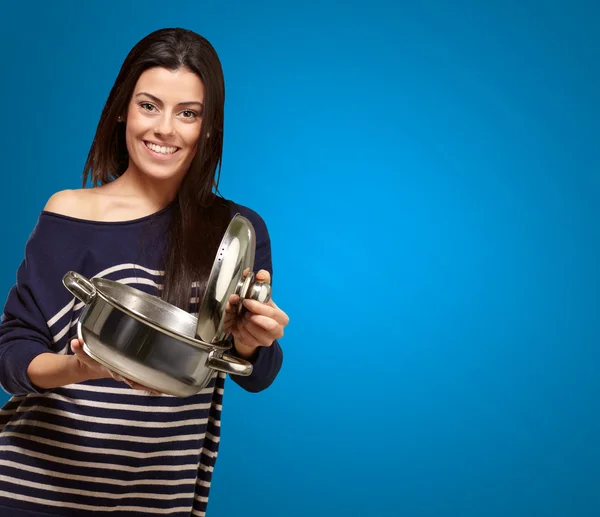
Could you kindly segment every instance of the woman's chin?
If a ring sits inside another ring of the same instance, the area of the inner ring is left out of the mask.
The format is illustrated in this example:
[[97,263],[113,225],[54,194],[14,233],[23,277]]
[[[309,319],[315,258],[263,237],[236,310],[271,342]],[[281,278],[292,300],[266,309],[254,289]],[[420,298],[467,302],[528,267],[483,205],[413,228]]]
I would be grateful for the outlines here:
[[152,181],[164,181],[166,182],[171,181],[175,182],[181,180],[185,174],[185,170],[183,166],[176,167],[172,166],[158,166],[154,164],[144,163],[135,167],[139,171],[140,175]]

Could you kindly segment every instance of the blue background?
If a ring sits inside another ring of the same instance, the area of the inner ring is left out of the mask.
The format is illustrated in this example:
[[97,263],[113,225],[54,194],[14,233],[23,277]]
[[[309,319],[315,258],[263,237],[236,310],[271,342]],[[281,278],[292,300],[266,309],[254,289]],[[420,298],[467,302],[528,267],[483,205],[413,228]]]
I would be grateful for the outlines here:
[[257,210],[269,224],[274,254],[274,299],[292,318],[283,341],[286,362],[276,383],[262,394],[245,393],[230,381],[226,390],[222,445],[209,506],[209,516],[406,516],[415,517],[596,516],[600,514],[600,282],[599,37],[600,16],[593,2],[362,2],[304,1],[298,7],[282,3],[176,1],[13,3],[0,9],[2,153],[0,292],[9,292],[27,239],[47,198],[57,190],[79,187],[81,170],[105,99],[126,53],[144,34],[164,26],[184,26],[203,34],[214,44],[223,62],[227,89],[222,194]]

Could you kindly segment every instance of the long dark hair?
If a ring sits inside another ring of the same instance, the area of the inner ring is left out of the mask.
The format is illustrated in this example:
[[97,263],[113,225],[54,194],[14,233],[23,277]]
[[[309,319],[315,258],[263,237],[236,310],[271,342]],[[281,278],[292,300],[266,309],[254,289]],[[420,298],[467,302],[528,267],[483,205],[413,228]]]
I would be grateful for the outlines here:
[[189,306],[192,282],[200,282],[201,290],[209,273],[222,236],[230,219],[229,204],[221,197],[213,194],[213,187],[218,187],[222,160],[225,89],[221,63],[213,46],[203,37],[189,30],[178,28],[169,28],[156,31],[146,36],[133,47],[124,61],[103,109],[83,172],[84,188],[90,176],[94,185],[105,184],[119,177],[128,168],[129,160],[125,137],[125,125],[118,122],[118,117],[126,112],[137,81],[145,70],[155,67],[161,67],[171,70],[188,69],[198,75],[204,86],[205,93],[202,126],[196,154],[181,185],[173,205],[165,257],[165,274],[162,298],[183,309]]

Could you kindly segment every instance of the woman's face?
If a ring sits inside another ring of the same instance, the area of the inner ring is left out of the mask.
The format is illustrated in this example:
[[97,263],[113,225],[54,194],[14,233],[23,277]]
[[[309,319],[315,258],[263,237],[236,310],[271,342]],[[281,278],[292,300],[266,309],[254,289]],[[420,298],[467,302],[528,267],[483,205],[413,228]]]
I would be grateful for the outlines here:
[[164,68],[151,68],[142,73],[136,85],[128,107],[126,126],[126,141],[130,159],[130,167],[134,166],[143,174],[158,180],[181,180],[185,175],[196,152],[201,128],[204,98],[204,86],[197,75],[186,69],[171,71]]

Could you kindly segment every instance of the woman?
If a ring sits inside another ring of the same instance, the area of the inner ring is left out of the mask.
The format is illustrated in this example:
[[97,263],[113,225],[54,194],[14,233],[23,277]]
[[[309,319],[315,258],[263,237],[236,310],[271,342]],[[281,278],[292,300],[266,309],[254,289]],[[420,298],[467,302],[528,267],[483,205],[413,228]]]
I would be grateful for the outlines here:
[[[257,237],[255,268],[259,280],[271,282],[270,240],[265,223],[256,212],[212,194],[223,146],[224,81],[218,56],[208,41],[193,32],[180,29],[163,29],[148,35],[133,48],[125,60],[102,113],[84,171],[83,190],[57,192],[48,201],[28,242],[15,285],[9,294],[0,326],[0,384],[12,397],[0,413],[0,516],[128,516],[162,514],[173,516],[204,515],[219,444],[221,408],[225,377],[219,373],[201,393],[187,398],[163,396],[113,374],[87,356],[75,336],[75,324],[83,306],[62,285],[62,276],[71,269],[89,277],[104,277],[131,285],[195,313],[223,233],[237,211],[253,222]],[[283,355],[279,342],[289,318],[275,303],[245,302],[248,312],[232,329],[233,354],[253,362],[253,374],[231,379],[249,392],[265,390],[280,371]],[[93,188],[85,188],[91,175]]]

